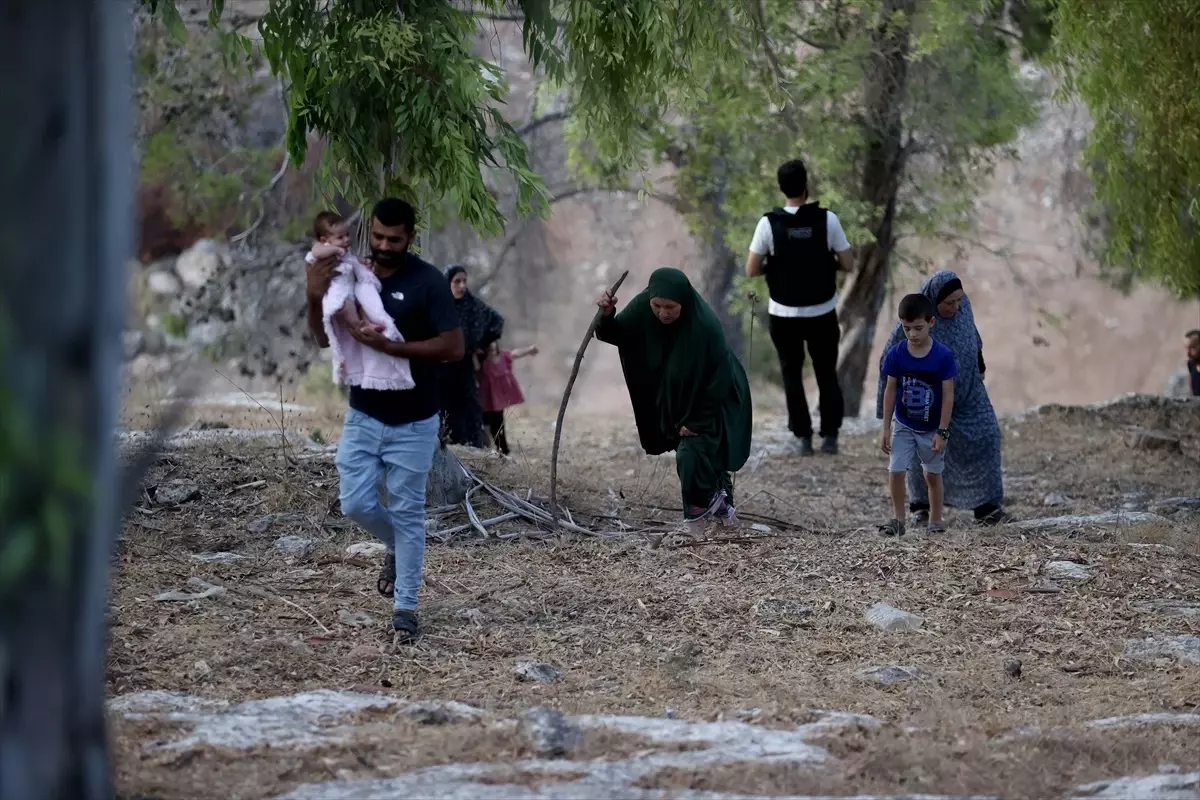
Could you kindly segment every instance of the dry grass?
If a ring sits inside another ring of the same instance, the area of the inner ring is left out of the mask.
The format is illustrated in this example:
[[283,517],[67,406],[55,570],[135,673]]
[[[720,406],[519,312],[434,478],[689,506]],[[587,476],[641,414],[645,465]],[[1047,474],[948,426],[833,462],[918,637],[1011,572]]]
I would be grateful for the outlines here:
[[[392,652],[386,622],[389,604],[374,592],[377,563],[344,555],[347,544],[365,538],[336,512],[336,473],[326,461],[288,461],[275,446],[233,444],[167,455],[147,482],[184,481],[198,485],[202,497],[184,506],[129,514],[113,599],[109,692],[167,689],[240,700],[321,688],[367,688],[415,699],[455,699],[508,715],[545,704],[565,711],[661,715],[668,706],[682,718],[707,719],[740,708],[759,708],[763,725],[794,726],[814,707],[869,713],[898,725],[849,736],[835,748],[844,756],[832,772],[746,765],[692,775],[660,774],[652,782],[664,788],[735,788],[742,792],[977,791],[1033,797],[1081,782],[1150,769],[1164,761],[1200,767],[1200,730],[1158,734],[1124,731],[996,745],[993,738],[1022,725],[1073,728],[1090,719],[1163,710],[1200,710],[1200,666],[1131,664],[1120,657],[1126,637],[1200,632],[1198,621],[1136,612],[1132,601],[1161,598],[1200,600],[1200,538],[1193,523],[1035,533],[978,529],[962,514],[947,536],[882,540],[871,527],[887,514],[883,463],[870,437],[849,437],[839,459],[769,456],[739,477],[737,491],[747,513],[773,530],[713,532],[717,544],[677,547],[637,533],[610,540],[571,537],[504,542],[467,536],[428,549],[422,616],[427,634],[418,646]],[[1118,409],[1104,412],[1050,410],[1005,427],[1010,508],[1024,517],[1113,510],[1140,491],[1158,498],[1194,494],[1200,483],[1200,416]],[[267,790],[346,773],[365,776],[454,760],[502,761],[516,756],[511,735],[458,727],[403,729],[383,751],[337,748],[313,754],[200,752],[186,769],[149,760],[137,743],[149,733],[119,725],[117,758],[123,792],[163,797],[268,796]],[[560,495],[580,523],[599,531],[662,528],[678,504],[672,461],[642,456],[624,420],[569,418],[560,465]],[[499,486],[546,492],[549,417],[534,408],[513,418],[516,459],[467,458]],[[1075,560],[1096,566],[1096,577],[1052,594],[1026,592],[1049,560]],[[889,636],[867,626],[861,614],[879,600],[924,616],[924,632]],[[1183,453],[1130,451],[1124,437],[1132,425],[1169,428],[1184,437]],[[153,602],[158,592],[181,588],[193,575],[229,587],[225,598],[185,603]],[[855,673],[867,667],[894,664],[919,667],[922,678],[889,688],[863,682]],[[564,680],[550,685],[517,682],[512,666],[526,656],[563,668]],[[270,545],[285,533],[318,540],[312,555],[289,564]],[[793,619],[770,617],[760,603],[785,599],[813,609]],[[339,609],[372,614],[381,624],[362,630],[338,622]],[[200,564],[191,555],[222,549],[247,556],[230,564]],[[268,514],[285,514],[265,534],[248,533],[247,524]],[[1042,508],[1042,498],[1053,490],[1074,499],[1067,508]],[[1002,668],[1005,657],[1022,659],[1025,677],[1013,681]],[[1128,541],[1163,543],[1172,549],[1130,548]],[[497,530],[522,531],[514,521]]]

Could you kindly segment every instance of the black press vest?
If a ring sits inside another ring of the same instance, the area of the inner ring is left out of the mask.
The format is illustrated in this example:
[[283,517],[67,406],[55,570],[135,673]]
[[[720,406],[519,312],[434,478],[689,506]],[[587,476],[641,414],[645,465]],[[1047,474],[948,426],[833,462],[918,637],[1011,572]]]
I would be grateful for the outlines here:
[[836,295],[837,257],[828,247],[827,211],[817,203],[807,203],[791,214],[779,207],[764,215],[771,225],[774,253],[767,256],[765,274],[771,299],[782,305],[795,307],[814,306],[828,302]]

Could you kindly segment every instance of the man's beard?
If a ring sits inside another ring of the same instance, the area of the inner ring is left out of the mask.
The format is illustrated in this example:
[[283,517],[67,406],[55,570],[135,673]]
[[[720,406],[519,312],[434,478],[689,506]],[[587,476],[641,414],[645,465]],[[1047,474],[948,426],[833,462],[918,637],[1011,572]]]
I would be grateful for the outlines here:
[[386,269],[392,269],[401,266],[404,262],[407,254],[407,250],[399,251],[385,251],[372,248],[371,253],[372,262],[377,265]]

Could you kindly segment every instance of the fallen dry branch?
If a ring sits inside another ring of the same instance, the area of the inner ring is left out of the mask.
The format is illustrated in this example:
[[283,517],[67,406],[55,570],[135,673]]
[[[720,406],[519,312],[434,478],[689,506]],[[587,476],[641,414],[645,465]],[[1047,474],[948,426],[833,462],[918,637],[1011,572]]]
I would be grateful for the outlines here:
[[750,544],[761,540],[768,539],[778,538],[778,534],[766,534],[741,537],[725,537],[686,541],[675,544],[667,545],[666,549],[674,549],[712,545],[737,544]]

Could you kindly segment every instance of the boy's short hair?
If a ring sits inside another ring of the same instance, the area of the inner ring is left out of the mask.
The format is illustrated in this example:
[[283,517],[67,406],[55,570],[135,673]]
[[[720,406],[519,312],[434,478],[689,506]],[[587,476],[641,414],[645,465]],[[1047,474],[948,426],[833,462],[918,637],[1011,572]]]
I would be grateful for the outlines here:
[[385,227],[403,227],[410,235],[415,231],[416,221],[416,212],[414,207],[407,201],[394,197],[379,200],[373,208],[372,217]]
[[920,320],[932,320],[936,312],[936,308],[931,300],[923,294],[909,294],[900,300],[898,311],[899,319],[904,322],[914,322]]
[[1187,332],[1184,336],[1185,339],[1200,338],[1200,329],[1195,329]]
[[777,169],[777,180],[780,191],[788,198],[797,198],[806,196],[808,191],[808,172],[802,160],[797,159],[786,162]]
[[314,219],[312,232],[315,239],[320,239],[329,235],[334,227],[345,222],[344,218],[336,212],[330,211],[324,211],[317,214]]

